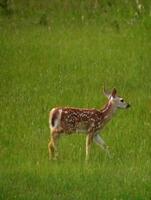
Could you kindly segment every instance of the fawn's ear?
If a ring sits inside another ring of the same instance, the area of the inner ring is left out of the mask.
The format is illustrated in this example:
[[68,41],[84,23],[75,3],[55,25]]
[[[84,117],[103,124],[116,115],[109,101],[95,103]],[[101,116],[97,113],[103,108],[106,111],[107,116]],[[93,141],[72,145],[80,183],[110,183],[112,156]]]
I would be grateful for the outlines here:
[[104,95],[109,99],[111,96],[111,92],[110,92],[105,89],[105,85],[104,84],[103,91]]
[[111,95],[114,99],[115,97],[117,92],[115,88],[112,90],[112,93]]

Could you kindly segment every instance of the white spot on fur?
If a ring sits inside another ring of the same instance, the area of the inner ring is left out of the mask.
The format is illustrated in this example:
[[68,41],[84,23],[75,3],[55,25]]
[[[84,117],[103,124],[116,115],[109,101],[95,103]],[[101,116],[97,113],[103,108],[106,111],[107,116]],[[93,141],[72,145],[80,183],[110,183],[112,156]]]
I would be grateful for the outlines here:
[[54,126],[52,127],[51,121],[52,123],[52,118],[53,114],[56,109],[57,108],[53,108],[50,113],[49,121],[49,125],[51,129],[54,128],[59,128],[61,123],[60,124],[61,121],[62,109],[57,110],[59,111],[59,115],[58,113],[57,117],[54,122]]
[[62,109],[57,110],[59,111],[59,113],[54,123],[54,128],[59,128],[61,123],[60,124],[61,121]]

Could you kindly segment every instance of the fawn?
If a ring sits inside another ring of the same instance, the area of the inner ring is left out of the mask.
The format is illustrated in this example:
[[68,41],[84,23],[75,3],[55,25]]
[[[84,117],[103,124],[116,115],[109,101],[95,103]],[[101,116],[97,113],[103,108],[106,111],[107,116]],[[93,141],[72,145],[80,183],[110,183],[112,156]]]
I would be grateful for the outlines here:
[[97,144],[109,154],[108,146],[106,144],[99,134],[99,133],[103,128],[107,122],[111,119],[114,113],[116,112],[117,108],[126,108],[130,107],[130,105],[117,95],[116,89],[114,88],[111,93],[107,92],[104,87],[104,93],[106,97],[107,95],[108,101],[106,104],[103,108],[104,109],[92,109],[65,107],[61,107],[53,108],[50,112],[49,119],[49,123],[51,134],[51,138],[49,144],[48,142],[49,158],[52,159],[56,159],[58,155],[57,148],[57,143],[59,138],[62,134],[66,134],[71,135],[69,134],[79,132],[82,133],[86,133],[86,160],[90,159],[89,158],[90,147],[93,141]]

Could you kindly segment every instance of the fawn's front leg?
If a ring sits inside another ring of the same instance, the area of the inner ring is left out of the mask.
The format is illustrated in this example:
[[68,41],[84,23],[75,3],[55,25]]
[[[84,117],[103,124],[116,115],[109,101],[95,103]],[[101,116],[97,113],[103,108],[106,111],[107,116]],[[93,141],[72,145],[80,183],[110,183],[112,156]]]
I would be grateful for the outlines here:
[[110,157],[110,155],[109,148],[101,137],[100,135],[96,134],[93,139],[96,144],[100,146],[103,150],[105,150],[109,157]]
[[88,161],[89,160],[90,148],[91,145],[93,141],[93,135],[94,137],[93,132],[92,134],[91,132],[87,134],[86,139],[86,156],[85,160]]

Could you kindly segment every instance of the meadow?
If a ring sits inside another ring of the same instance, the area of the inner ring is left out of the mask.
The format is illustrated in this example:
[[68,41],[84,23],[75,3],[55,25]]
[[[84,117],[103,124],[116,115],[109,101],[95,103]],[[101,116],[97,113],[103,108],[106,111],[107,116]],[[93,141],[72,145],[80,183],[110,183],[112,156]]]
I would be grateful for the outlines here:
[[[6,200],[21,199],[80,200],[105,199],[118,200],[149,200],[151,196],[151,86],[151,30],[150,15],[145,14],[141,16],[135,17],[130,13],[121,17],[120,13],[109,15],[105,13],[104,16],[91,16],[85,11],[84,15],[76,14],[74,16],[70,13],[63,18],[62,12],[58,17],[53,13],[51,17],[40,16],[40,12],[33,15],[22,13],[13,14],[9,16],[1,12],[0,19],[0,142],[0,199]],[[103,86],[104,82],[109,89],[116,87],[118,94],[131,104],[131,108],[127,110],[119,110],[111,122],[106,126],[101,134],[110,148],[112,158],[110,158],[94,144],[91,150],[90,161],[85,164],[85,136],[81,134],[62,137],[59,144],[59,161],[49,161],[47,146],[50,135],[48,123],[48,116],[50,109],[56,106],[65,106],[95,108],[102,108],[107,100],[103,93]]]

